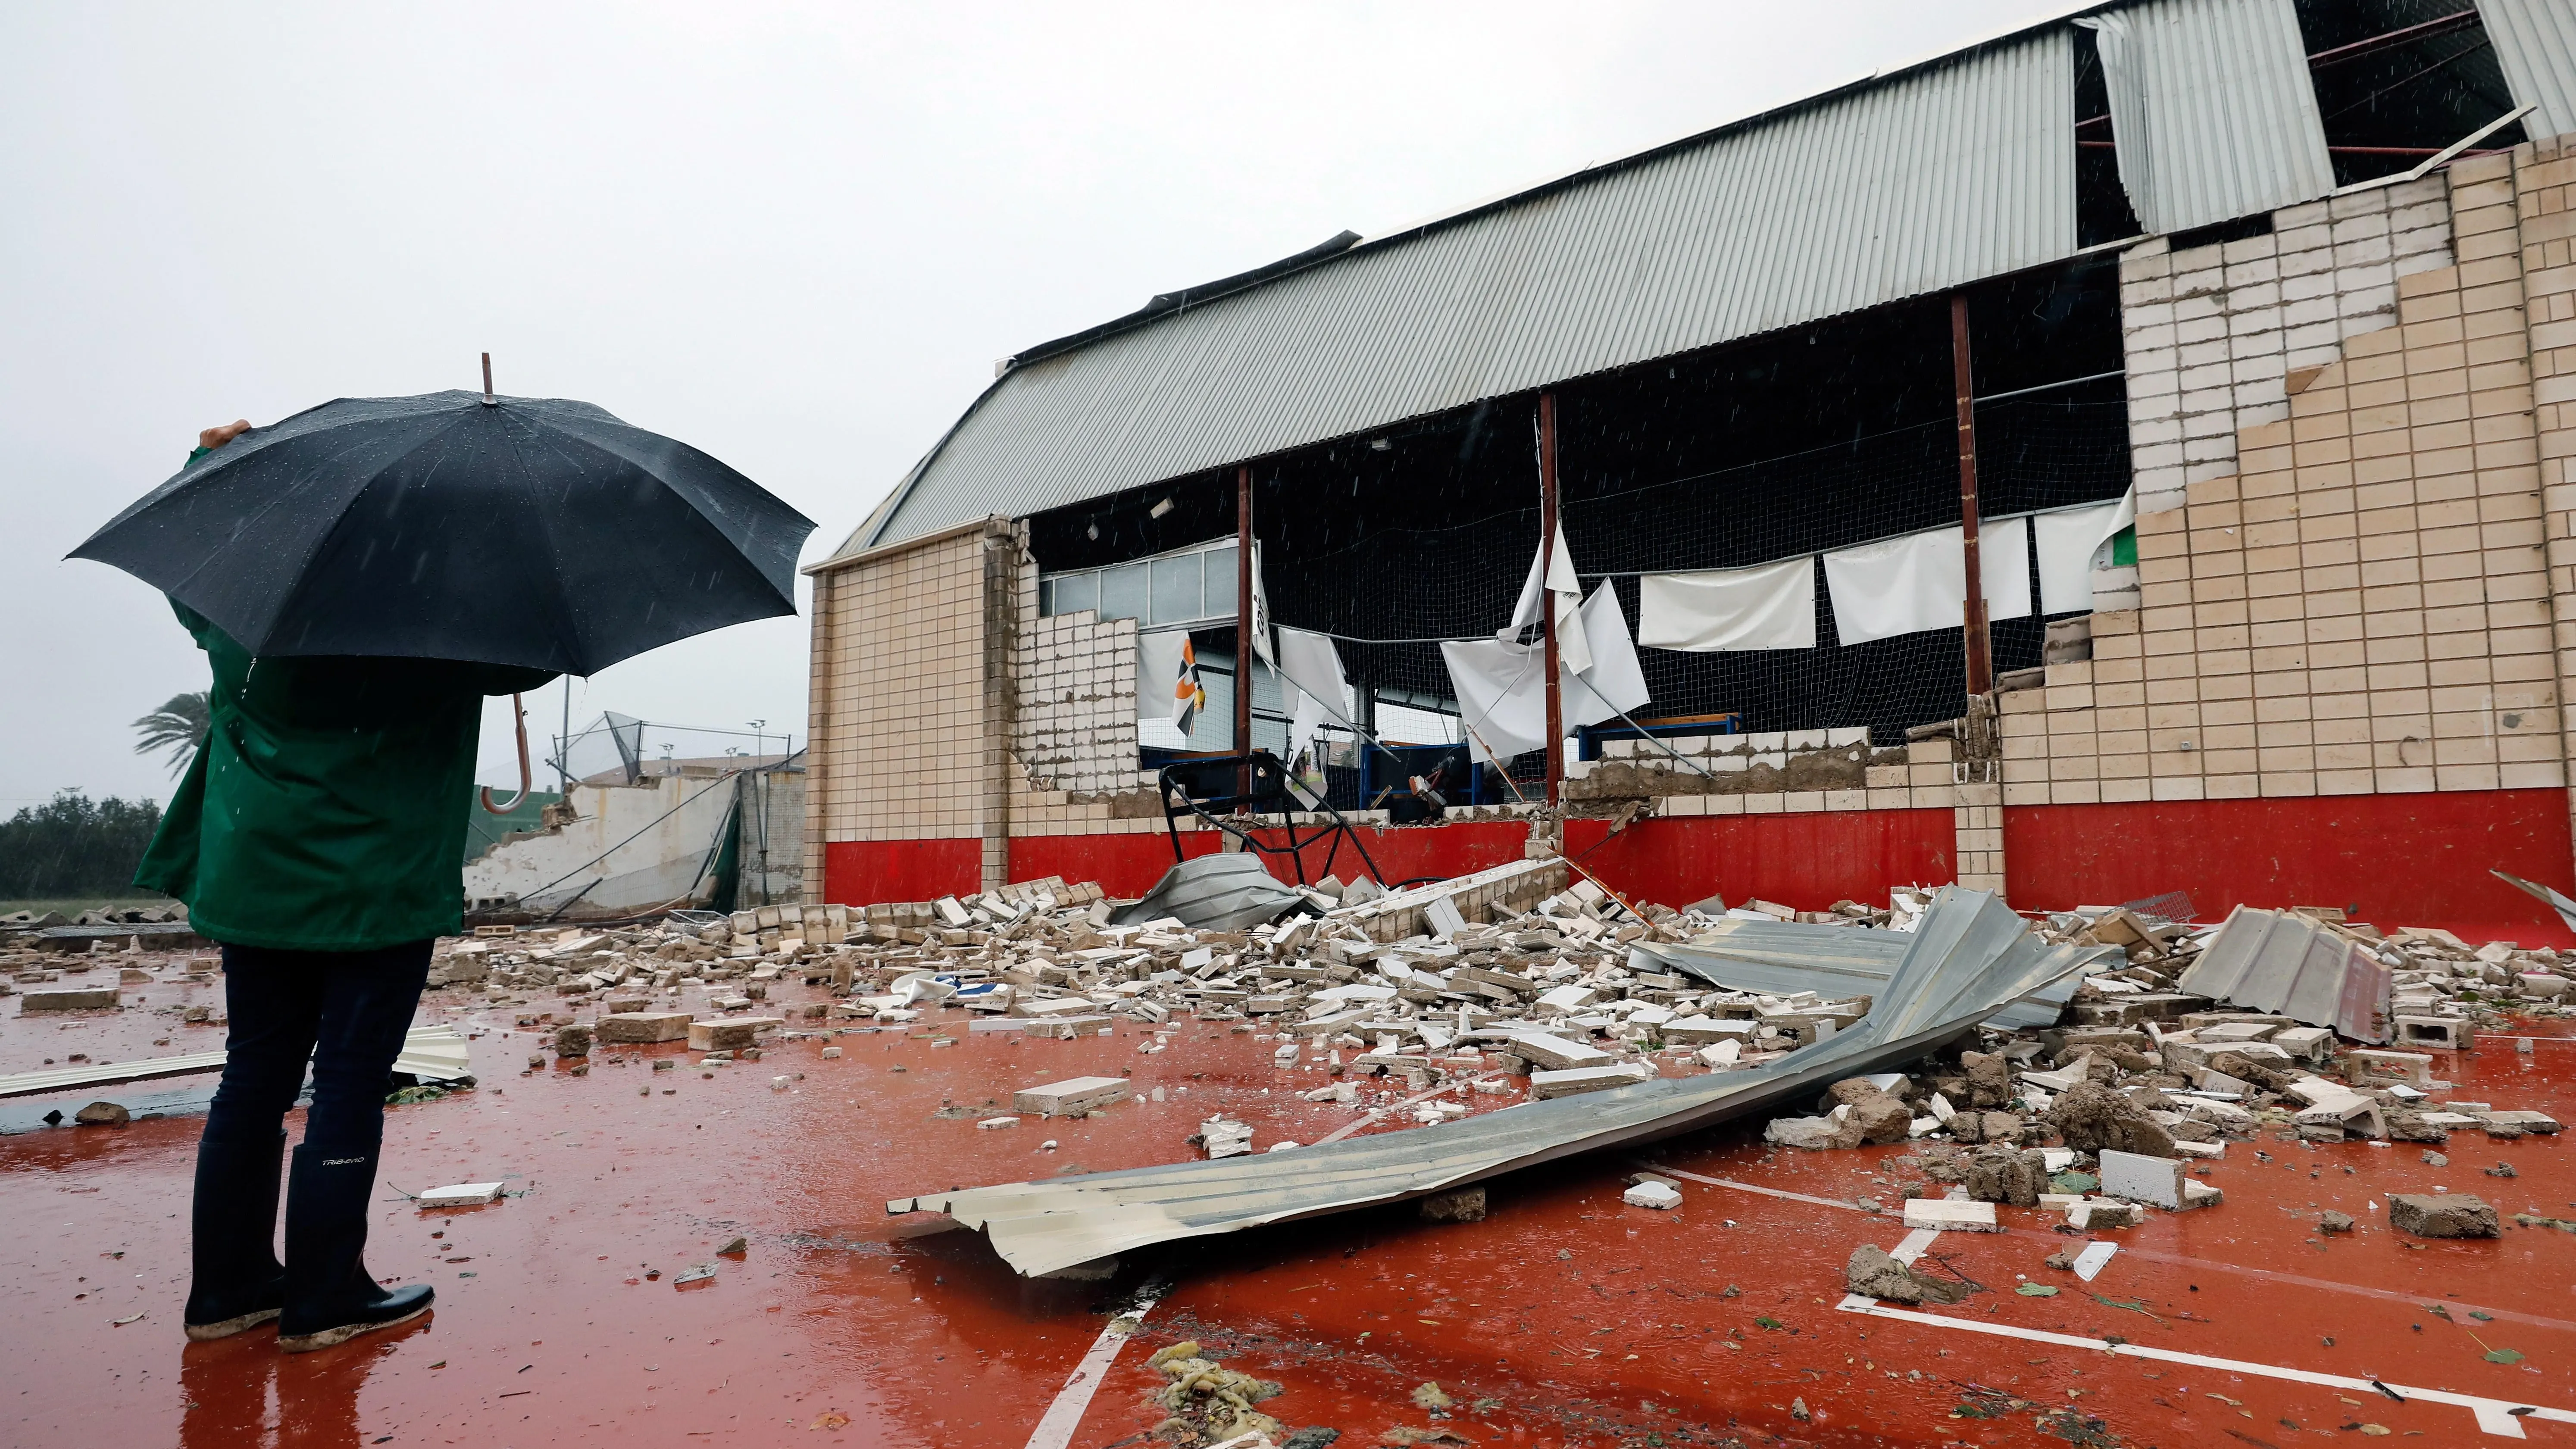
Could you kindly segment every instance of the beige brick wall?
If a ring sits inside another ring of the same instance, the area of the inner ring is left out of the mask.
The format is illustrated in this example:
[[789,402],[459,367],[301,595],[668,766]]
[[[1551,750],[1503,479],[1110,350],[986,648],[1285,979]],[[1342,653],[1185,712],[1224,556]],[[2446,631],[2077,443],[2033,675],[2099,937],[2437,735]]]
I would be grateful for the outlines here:
[[1018,618],[1021,547],[1008,524],[995,519],[826,566],[816,573],[809,728],[812,745],[808,783],[807,879],[821,886],[823,845],[830,841],[979,837],[983,840],[988,883],[1000,883],[1008,830],[1005,778],[1015,694],[1011,663]]
[[[2551,656],[2552,591],[2544,560],[2534,392],[2528,366],[2510,157],[2455,165],[2447,176],[2448,259],[2418,239],[2400,256],[2384,239],[2348,278],[2375,297],[2381,263],[2393,270],[2394,313],[2333,304],[2337,324],[2384,314],[2387,326],[2343,334],[2333,361],[2286,371],[2284,409],[2241,405],[2223,470],[2208,457],[2175,461],[2193,474],[2177,507],[2141,466],[2140,608],[2095,614],[2091,662],[2049,666],[2046,688],[2002,696],[2006,805],[2564,786],[2557,663]],[[2391,187],[2378,211],[2423,233],[2422,203]]]
[[[2520,148],[2508,177],[2514,193],[2513,258],[2521,274],[2535,420],[2535,450],[2543,501],[2557,683],[2562,701],[2576,684],[2576,460],[2576,366],[2576,137],[2561,137],[2549,145]],[[2502,261],[2504,233],[2481,233],[2478,250],[2481,261]],[[2563,746],[2567,758],[2576,758],[2576,731],[2570,732]]]

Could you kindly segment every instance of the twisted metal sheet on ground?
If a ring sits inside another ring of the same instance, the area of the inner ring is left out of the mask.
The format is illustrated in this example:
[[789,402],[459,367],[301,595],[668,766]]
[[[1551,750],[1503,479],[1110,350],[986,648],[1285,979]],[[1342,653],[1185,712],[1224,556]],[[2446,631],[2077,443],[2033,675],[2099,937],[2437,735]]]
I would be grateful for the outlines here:
[[1273,921],[1305,898],[1269,874],[1257,855],[1246,853],[1217,853],[1190,858],[1172,867],[1146,896],[1112,917],[1118,924],[1141,924],[1169,917],[1197,929],[1240,930]]
[[2081,969],[2088,951],[2043,943],[1993,894],[1944,887],[1860,1024],[1761,1069],[1666,1080],[1512,1107],[1452,1122],[1299,1149],[893,1199],[888,1212],[936,1211],[983,1231],[1002,1258],[1023,1275],[1041,1274],[1149,1245],[1337,1212],[1436,1193],[1572,1155],[1670,1137],[1818,1091],[1835,1080],[1901,1066],[1966,1033],[2007,1003]]
[[2365,946],[2310,918],[2292,912],[2255,909],[2239,905],[2177,983],[2177,989],[2257,1011],[2287,1015],[2308,1025],[2328,1027],[2349,1038],[2375,1044],[2389,1040],[2392,970]]
[[[1722,921],[1685,943],[1638,943],[1630,947],[1631,964],[1667,972],[1678,971],[1714,985],[1769,994],[1815,991],[1825,995],[1875,995],[1884,989],[1914,938],[1908,934],[1879,929],[1736,918]],[[2125,953],[2115,946],[2080,947],[2076,970],[2027,992],[1984,1020],[1986,1024],[2016,1031],[2054,1025],[2084,974],[2126,963]]]

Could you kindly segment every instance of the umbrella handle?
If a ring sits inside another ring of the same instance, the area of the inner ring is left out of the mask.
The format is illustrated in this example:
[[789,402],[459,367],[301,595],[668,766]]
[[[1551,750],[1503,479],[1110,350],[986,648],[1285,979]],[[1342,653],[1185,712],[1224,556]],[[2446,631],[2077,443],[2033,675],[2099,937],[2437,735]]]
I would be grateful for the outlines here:
[[517,796],[506,805],[495,805],[492,787],[481,787],[480,799],[483,810],[496,815],[505,814],[523,804],[532,790],[532,775],[528,742],[525,729],[525,712],[520,702],[522,697],[516,693],[512,696],[516,728],[520,782]]

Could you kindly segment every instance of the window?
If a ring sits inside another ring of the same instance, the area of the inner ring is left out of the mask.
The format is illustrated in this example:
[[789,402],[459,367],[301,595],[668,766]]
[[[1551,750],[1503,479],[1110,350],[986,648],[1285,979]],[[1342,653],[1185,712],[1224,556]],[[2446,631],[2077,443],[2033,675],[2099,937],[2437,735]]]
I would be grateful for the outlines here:
[[1102,620],[1133,619],[1150,628],[1232,621],[1237,611],[1237,543],[1230,537],[1128,563],[1047,574],[1039,580],[1041,615],[1052,616],[1096,610]]

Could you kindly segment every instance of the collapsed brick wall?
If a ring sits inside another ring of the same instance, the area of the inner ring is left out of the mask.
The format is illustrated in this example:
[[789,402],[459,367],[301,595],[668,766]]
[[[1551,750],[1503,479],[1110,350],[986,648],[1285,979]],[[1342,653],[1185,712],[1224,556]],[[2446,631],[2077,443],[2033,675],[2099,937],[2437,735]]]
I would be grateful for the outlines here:
[[2272,215],[2270,233],[2171,253],[2168,238],[2149,239],[2122,254],[2121,302],[2133,471],[2142,512],[2182,507],[2186,485],[2237,473],[2240,432],[2289,418],[2292,387],[2304,372],[2339,361],[2346,341],[2396,325],[2398,278],[2451,264],[2451,225],[2442,176],[2284,208]]
[[[1043,617],[1037,612],[1036,562],[1023,556],[1019,645],[1011,665],[1021,701],[1013,732],[1013,752],[1024,792],[1045,797],[1103,796],[1138,789],[1137,629],[1134,619],[1102,620],[1095,610]],[[1046,799],[1041,808],[1066,802]]]
[[[2283,402],[2215,387],[2179,392],[2185,447],[2140,448],[2139,607],[2094,614],[2092,661],[2047,666],[2046,689],[2004,694],[2005,805],[2515,788],[2564,785],[2531,383],[2518,261],[2495,241],[2516,227],[2509,156],[2453,166],[2439,197],[2452,241],[2437,249],[2413,184],[2279,212],[2275,234],[2169,256],[2149,241],[2124,260],[2124,277],[2216,279],[2190,300],[2231,319],[2227,345],[2283,377]],[[2300,265],[2355,289],[2349,296],[2275,299],[2252,266],[2268,244],[2277,263],[2305,239]],[[2319,342],[2290,343],[2301,327],[2323,329],[2328,311],[2343,335],[2332,361],[2313,362]],[[2192,450],[2193,429],[2214,416],[2237,423],[2223,445]],[[2234,325],[2276,307],[2278,344]],[[2231,302],[2249,287],[2270,300],[2255,308]],[[2377,309],[2386,274],[2396,310]],[[2289,321],[2301,304],[2318,320]]]

